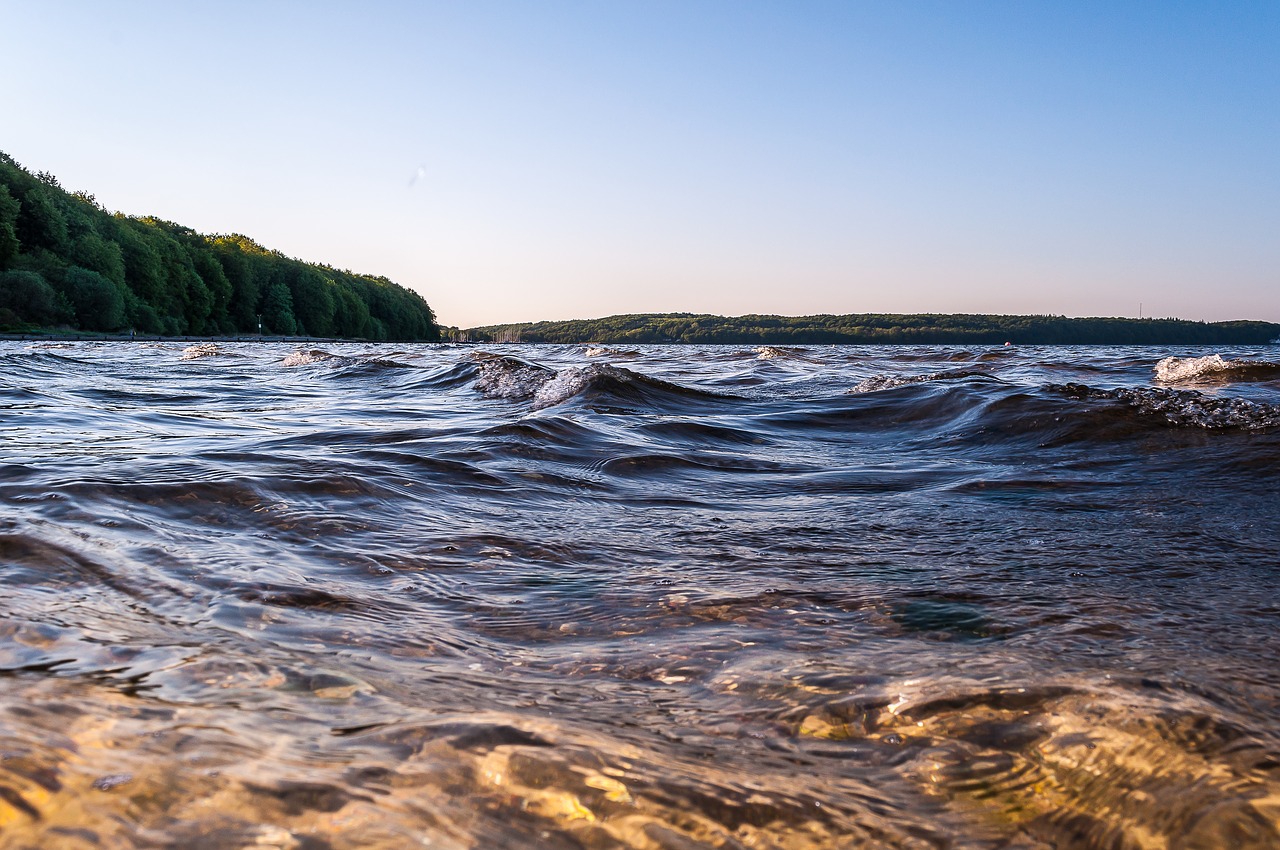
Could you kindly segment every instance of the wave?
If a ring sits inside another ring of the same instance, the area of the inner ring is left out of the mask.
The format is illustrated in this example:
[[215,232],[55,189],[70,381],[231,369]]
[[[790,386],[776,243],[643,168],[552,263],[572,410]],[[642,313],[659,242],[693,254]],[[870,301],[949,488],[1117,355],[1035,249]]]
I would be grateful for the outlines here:
[[853,394],[872,392],[913,384],[974,378],[1000,380],[986,371],[971,369],[960,369],[910,376],[878,375],[865,379],[847,392]]
[[351,358],[343,357],[319,349],[304,350],[300,349],[288,355],[281,361],[281,365],[287,367],[293,367],[323,363],[328,363],[332,365],[344,365],[354,362]]
[[181,359],[185,361],[215,357],[240,357],[244,355],[223,348],[215,343],[202,343],[187,347],[182,351]]
[[479,370],[474,387],[487,397],[514,400],[522,400],[532,397],[540,387],[555,377],[556,373],[554,369],[510,356],[481,352],[472,356]]
[[414,368],[406,364],[393,360],[368,356],[348,357],[317,349],[300,349],[288,355],[281,361],[281,365],[288,368],[310,365],[323,364],[335,367],[368,366],[384,368]]
[[1166,357],[1155,365],[1156,380],[1167,383],[1193,382],[1262,381],[1280,379],[1280,363],[1242,359],[1226,360],[1219,354],[1193,358]]
[[638,403],[644,407],[652,407],[666,402],[685,403],[690,401],[734,398],[682,386],[606,363],[592,364],[582,367],[570,367],[557,371],[546,366],[509,356],[484,353],[476,356],[479,374],[474,387],[487,397],[511,400],[529,400],[531,409],[538,410],[558,405],[576,397],[600,401]]
[[1177,390],[1166,388],[1132,388],[1100,389],[1077,383],[1047,385],[1046,390],[1074,399],[1091,400],[1110,400],[1122,402],[1145,416],[1156,418],[1171,426],[1201,428],[1211,430],[1235,430],[1260,431],[1280,427],[1280,405],[1255,402],[1239,398],[1217,398],[1192,390]]
[[560,371],[550,380],[541,385],[534,396],[532,406],[535,410],[560,404],[574,397],[580,397],[601,401],[637,403],[646,408],[670,404],[681,406],[693,401],[714,401],[736,398],[686,387],[609,364],[593,364],[585,367],[573,367]]
[[783,358],[801,357],[805,354],[806,349],[798,347],[772,346],[763,345],[754,349],[758,360],[769,360]]

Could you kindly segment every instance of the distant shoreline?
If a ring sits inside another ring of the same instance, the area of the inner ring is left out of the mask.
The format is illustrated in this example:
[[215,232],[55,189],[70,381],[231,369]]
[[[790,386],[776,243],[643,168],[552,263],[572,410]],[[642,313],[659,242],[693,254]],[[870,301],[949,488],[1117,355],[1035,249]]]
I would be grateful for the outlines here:
[[759,345],[988,345],[1261,345],[1274,344],[1280,337],[1280,323],[1244,320],[1211,323],[1169,318],[1069,317],[1046,315],[953,314],[861,314],[800,316],[748,315],[734,317],[682,313],[674,314],[632,314],[593,319],[492,325],[466,329],[442,328],[443,336],[459,341],[502,343],[550,343],[616,345],[665,343]]

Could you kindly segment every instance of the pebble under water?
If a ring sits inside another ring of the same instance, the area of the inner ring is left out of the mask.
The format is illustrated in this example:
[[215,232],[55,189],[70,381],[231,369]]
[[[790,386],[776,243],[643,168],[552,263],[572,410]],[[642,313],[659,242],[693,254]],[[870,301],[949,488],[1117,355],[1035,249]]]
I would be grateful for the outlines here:
[[0,353],[0,848],[154,848],[346,850],[350,848],[1027,848],[1276,848],[1280,843],[1280,357],[1278,348],[888,347],[327,345],[322,351],[265,343],[3,343]]

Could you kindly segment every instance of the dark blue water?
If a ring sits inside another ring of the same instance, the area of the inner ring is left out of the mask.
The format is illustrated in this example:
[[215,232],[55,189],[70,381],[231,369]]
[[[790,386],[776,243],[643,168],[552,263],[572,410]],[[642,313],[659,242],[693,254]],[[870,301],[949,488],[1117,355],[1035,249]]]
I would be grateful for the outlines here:
[[0,360],[0,848],[1068,848],[1280,847],[1280,350],[1258,349],[855,347],[332,346],[321,352],[267,344],[170,345],[1,342]]

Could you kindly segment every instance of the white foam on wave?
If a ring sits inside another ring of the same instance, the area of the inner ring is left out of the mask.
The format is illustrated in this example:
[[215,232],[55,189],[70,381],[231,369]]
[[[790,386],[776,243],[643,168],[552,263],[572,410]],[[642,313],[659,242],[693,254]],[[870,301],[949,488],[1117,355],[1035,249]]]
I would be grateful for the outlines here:
[[585,367],[572,367],[559,371],[549,380],[540,385],[532,399],[531,408],[536,410],[562,403],[585,390],[596,378],[607,377],[626,383],[631,383],[634,376],[625,370],[606,364],[593,364]]
[[1099,389],[1080,384],[1048,385],[1049,388],[1074,398],[1091,399],[1112,399],[1124,402],[1142,413],[1158,417],[1170,426],[1197,427],[1209,430],[1237,430],[1256,431],[1280,428],[1280,405],[1256,402],[1241,398],[1225,398],[1209,396],[1197,391],[1155,387]]
[[600,357],[604,356],[626,358],[636,356],[637,352],[630,350],[621,349],[600,345],[588,345],[584,350],[583,354],[587,357]]
[[807,348],[781,346],[762,345],[753,349],[759,360],[769,360],[783,358],[809,359],[805,356]]
[[913,384],[944,380],[951,380],[972,377],[991,378],[991,374],[978,370],[951,370],[921,375],[905,376],[878,375],[865,379],[846,393],[855,394],[873,392]]
[[1167,357],[1158,362],[1155,367],[1156,379],[1162,382],[1170,383],[1210,378],[1222,378],[1233,372],[1259,371],[1263,372],[1280,371],[1280,364],[1240,359],[1236,360],[1228,360],[1217,354],[1194,358]]
[[557,405],[583,392],[597,379],[606,378],[625,383],[634,383],[635,374],[606,363],[595,363],[579,367],[570,367],[557,371],[545,366],[508,357],[483,354],[475,358],[480,369],[474,387],[488,397],[515,400],[530,399],[530,409],[536,410]]
[[536,410],[556,405],[582,392],[590,384],[591,376],[595,369],[594,365],[590,367],[572,367],[559,371],[549,380],[539,386],[533,396],[530,407]]
[[322,350],[314,349],[307,350],[301,349],[286,356],[280,365],[287,367],[292,367],[322,363],[332,363],[343,364],[355,362],[351,359],[339,356]]
[[181,355],[181,360],[192,360],[210,357],[235,357],[240,355],[222,348],[215,343],[210,342],[190,346],[184,349]]
[[322,363],[334,367],[361,366],[372,366],[392,368],[414,368],[408,364],[393,360],[366,355],[352,357],[334,354],[323,350],[315,349],[306,350],[300,349],[285,357],[280,364],[286,367],[295,367]]
[[555,371],[546,367],[508,357],[483,353],[474,357],[479,367],[479,374],[474,387],[488,397],[517,400],[533,396],[542,385],[556,377]]

